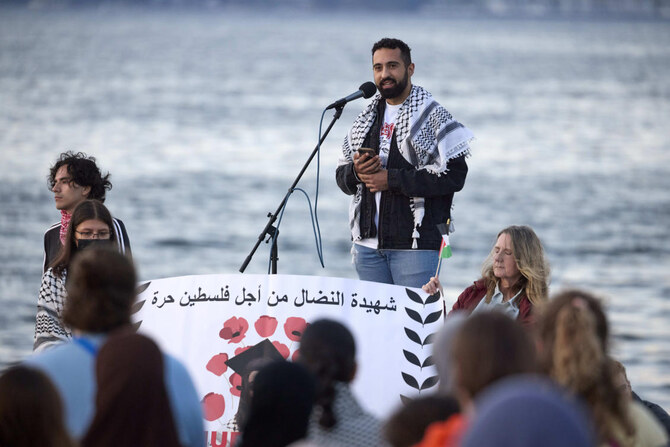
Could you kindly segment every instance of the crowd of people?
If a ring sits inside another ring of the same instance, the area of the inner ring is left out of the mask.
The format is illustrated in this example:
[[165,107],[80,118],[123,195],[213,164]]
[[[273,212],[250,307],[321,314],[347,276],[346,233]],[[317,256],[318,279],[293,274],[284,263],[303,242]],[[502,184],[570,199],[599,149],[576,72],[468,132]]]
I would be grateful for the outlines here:
[[[660,406],[643,400],[632,391],[623,365],[611,356],[609,322],[601,300],[587,291],[574,289],[549,296],[549,266],[542,243],[532,227],[514,225],[501,230],[482,266],[481,276],[459,296],[434,339],[432,358],[440,381],[436,390],[402,402],[382,420],[367,411],[365,399],[351,389],[358,369],[355,337],[344,323],[328,319],[312,320],[303,332],[295,361],[263,358],[248,362],[241,374],[241,399],[232,425],[240,434],[232,447],[306,447],[369,446],[402,447],[549,446],[660,447],[669,445],[670,417]],[[109,174],[103,175],[92,156],[67,151],[51,168],[48,181],[61,217],[44,235],[44,271],[38,298],[33,355],[0,374],[0,446],[206,446],[202,404],[186,366],[161,350],[151,338],[134,331],[130,320],[138,282],[125,226],[104,206],[105,194],[111,187]],[[383,39],[372,46],[373,69],[379,94],[357,120],[345,141],[337,175],[338,186],[353,197],[350,219],[355,267],[361,279],[417,287],[431,295],[443,292],[436,270],[438,248],[443,238],[434,223],[449,221],[454,193],[464,186],[471,133],[410,79],[415,70],[408,46],[398,39]]]
[[[437,391],[403,402],[382,421],[365,410],[365,396],[355,395],[351,388],[357,372],[356,340],[344,323],[329,319],[313,320],[303,332],[296,361],[268,360],[255,365],[244,386],[249,401],[238,421],[240,433],[234,447],[274,447],[383,446],[387,447],[510,446],[640,446],[659,447],[669,445],[670,419],[659,406],[634,398],[622,364],[610,357],[608,319],[600,300],[584,290],[566,290],[533,307],[534,320],[530,325],[500,309],[486,309],[471,313],[457,308],[447,318],[434,343],[433,355],[441,384]],[[179,361],[162,352],[151,338],[133,331],[129,320],[137,282],[131,260],[112,247],[92,247],[79,253],[70,264],[63,322],[69,326],[73,339],[53,345],[0,375],[0,445],[24,446],[35,445],[60,446],[152,445],[205,446],[201,403],[187,371]]]
[[[670,419],[661,407],[634,397],[623,366],[609,355],[609,322],[600,300],[584,290],[569,290],[547,297],[548,267],[541,244],[531,227],[515,226],[502,229],[482,268],[482,277],[459,297],[434,340],[433,358],[441,382],[436,392],[404,402],[383,421],[366,411],[364,396],[356,396],[351,387],[357,372],[356,343],[351,331],[341,322],[325,319],[311,322],[302,334],[296,362],[266,359],[249,363],[242,386],[246,404],[238,409],[236,447],[275,447],[381,446],[404,447],[461,446],[668,446]],[[82,244],[76,234],[97,231],[97,240],[113,241],[109,214],[100,202],[85,199],[75,208],[66,235],[68,257],[58,256],[45,275],[65,261],[67,277],[59,308],[48,313],[63,333],[63,338],[36,345],[36,354],[0,375],[0,445],[43,445],[64,446],[147,445],[204,446],[203,409],[192,380],[182,362],[162,352],[150,338],[132,331],[131,308],[135,299],[136,273],[131,259],[119,251],[118,244]],[[437,292],[441,286],[435,277],[424,286],[428,292]],[[39,308],[37,326],[45,309]]]

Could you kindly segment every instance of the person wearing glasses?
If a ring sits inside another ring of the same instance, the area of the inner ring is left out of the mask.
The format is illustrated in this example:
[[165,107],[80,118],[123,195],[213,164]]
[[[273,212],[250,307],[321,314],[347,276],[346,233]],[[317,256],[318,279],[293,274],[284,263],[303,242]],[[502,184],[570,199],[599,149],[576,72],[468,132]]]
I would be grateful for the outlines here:
[[67,271],[75,254],[89,246],[96,245],[112,245],[118,247],[118,235],[113,229],[113,220],[108,210],[99,200],[85,200],[78,204],[72,213],[67,229],[65,241],[57,257],[49,265],[42,277],[38,300],[33,351],[41,351],[72,338],[71,330],[62,323],[62,314],[66,296],[65,286],[67,275]]
[[[53,224],[44,234],[44,252],[43,273],[58,256],[61,249],[65,244],[68,225],[75,207],[86,199],[94,199],[104,203],[106,192],[112,188],[109,172],[103,176],[97,165],[94,157],[90,157],[83,153],[66,152],[61,154],[56,162],[50,169],[48,180],[49,188],[54,194],[55,206],[61,213],[61,220]],[[127,255],[131,254],[129,238],[123,222],[113,217],[112,224],[120,252]]]

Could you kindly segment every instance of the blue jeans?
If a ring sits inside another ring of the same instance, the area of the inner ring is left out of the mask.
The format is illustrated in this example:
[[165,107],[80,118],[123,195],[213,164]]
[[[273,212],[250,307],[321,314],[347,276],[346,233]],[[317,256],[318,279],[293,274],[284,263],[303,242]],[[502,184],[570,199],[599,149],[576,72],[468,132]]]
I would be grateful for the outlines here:
[[352,251],[355,267],[360,280],[362,280],[413,287],[420,287],[427,283],[431,277],[435,275],[439,259],[437,250],[399,250],[387,249],[377,250],[354,243]]

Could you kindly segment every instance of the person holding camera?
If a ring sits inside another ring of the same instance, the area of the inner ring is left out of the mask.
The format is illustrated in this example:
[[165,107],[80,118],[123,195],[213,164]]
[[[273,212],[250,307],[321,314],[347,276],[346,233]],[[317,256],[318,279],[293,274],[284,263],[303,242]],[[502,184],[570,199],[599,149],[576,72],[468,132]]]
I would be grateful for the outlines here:
[[344,193],[353,196],[349,212],[349,219],[353,243],[352,254],[359,279],[363,280],[421,288],[435,274],[442,237],[436,225],[449,221],[454,193],[463,188],[468,169],[465,158],[470,153],[469,142],[475,137],[471,131],[453,118],[450,113],[437,103],[426,90],[410,83],[415,67],[411,60],[410,48],[400,39],[383,38],[372,46],[372,56],[374,80],[379,92],[365,110],[358,116],[344,141],[342,154],[336,172],[336,182]]

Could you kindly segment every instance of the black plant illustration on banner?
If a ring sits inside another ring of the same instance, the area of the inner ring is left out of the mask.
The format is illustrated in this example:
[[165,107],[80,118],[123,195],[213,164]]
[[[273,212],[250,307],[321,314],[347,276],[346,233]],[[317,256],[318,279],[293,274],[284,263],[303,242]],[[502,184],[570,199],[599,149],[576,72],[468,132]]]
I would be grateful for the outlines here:
[[[408,372],[401,371],[404,382],[409,386],[415,389],[420,393],[433,387],[437,384],[438,379],[437,375],[426,378],[421,384],[417,379],[417,373],[421,373],[424,368],[434,365],[433,357],[429,355],[426,358],[425,347],[432,344],[435,333],[440,326],[436,326],[434,331],[422,339],[422,337],[414,330],[408,327],[403,327],[407,338],[416,346],[417,350],[411,350],[403,349],[404,356],[408,363]],[[405,289],[408,298],[413,302],[422,306],[414,309],[405,306],[405,311],[411,320],[421,325],[421,329],[440,321],[443,314],[443,310],[434,311],[426,314],[426,305],[433,304],[440,300],[439,293],[427,297],[424,301],[419,294],[409,289]],[[400,397],[402,401],[406,403],[410,398],[401,394]]]

